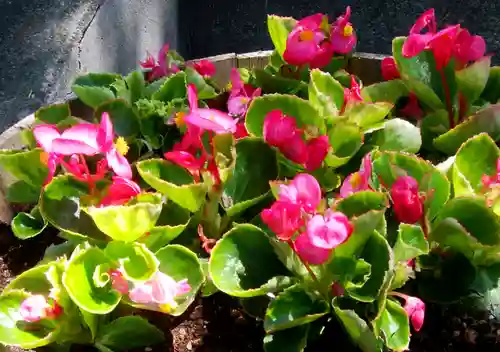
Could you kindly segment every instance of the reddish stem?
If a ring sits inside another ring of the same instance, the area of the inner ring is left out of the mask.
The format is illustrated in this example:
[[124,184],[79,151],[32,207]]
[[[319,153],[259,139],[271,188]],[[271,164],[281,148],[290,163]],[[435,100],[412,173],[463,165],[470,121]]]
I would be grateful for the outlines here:
[[420,222],[421,222],[422,230],[423,230],[425,239],[429,238],[428,237],[428,227],[426,219],[424,214],[421,219]]
[[95,189],[95,185],[93,181],[92,176],[89,169],[85,159],[83,155],[80,154],[79,156],[82,164],[84,168],[84,170],[86,174],[86,178],[89,186],[90,192],[90,194],[93,194]]
[[444,69],[442,69],[438,71],[440,72],[440,73],[443,86],[445,95],[445,99],[446,105],[448,111],[448,115],[450,127],[450,129],[455,127],[454,115],[453,110],[451,99],[450,91],[446,79],[444,72]]
[[204,234],[203,228],[202,225],[198,225],[198,235],[202,243],[202,247],[208,255],[209,254],[210,254],[217,241],[214,239],[207,238]]
[[294,246],[292,240],[288,240],[287,242],[290,247],[298,257],[309,273],[311,277],[318,285],[319,288],[320,284],[318,279],[316,275],[312,270],[307,262],[303,260],[303,259],[297,251],[296,251]]

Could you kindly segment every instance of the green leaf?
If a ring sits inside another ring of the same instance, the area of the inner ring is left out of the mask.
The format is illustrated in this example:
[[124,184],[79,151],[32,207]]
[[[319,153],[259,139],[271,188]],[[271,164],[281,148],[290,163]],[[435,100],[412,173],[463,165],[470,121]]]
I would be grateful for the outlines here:
[[87,312],[97,314],[107,314],[114,310],[120,301],[121,297],[120,293],[111,288],[110,278],[107,270],[112,269],[112,262],[105,254],[102,250],[96,247],[89,247],[79,246],[74,252],[67,264],[66,270],[63,276],[63,284],[74,303]]
[[328,134],[331,149],[325,159],[326,164],[332,168],[336,168],[345,164],[356,154],[363,144],[363,134],[361,130],[357,125],[343,122],[345,121],[340,121],[329,129]]
[[225,133],[223,134],[217,134],[212,140],[212,145],[214,149],[215,164],[219,170],[219,175],[223,184],[227,182],[233,174],[235,163],[236,156],[235,139],[231,133]]
[[143,243],[154,253],[169,243],[182,233],[186,228],[190,219],[190,215],[189,211],[172,202],[168,202],[163,205],[162,210],[155,226],[143,237],[139,240]]
[[47,221],[60,230],[79,236],[87,236],[99,239],[107,238],[98,228],[90,216],[81,209],[80,202],[80,197],[88,195],[88,186],[69,175],[56,176],[45,188],[41,196],[39,205],[41,214]]
[[271,334],[267,334],[264,338],[264,352],[303,352],[306,346],[308,337],[309,325],[302,325],[291,329],[281,330]]
[[433,110],[444,108],[444,105],[440,98],[433,89],[432,86],[433,80],[436,80],[435,63],[431,56],[432,54],[424,52],[411,58],[407,58],[403,57],[402,50],[406,37],[395,37],[392,42],[393,54],[398,69],[405,84],[410,91],[414,92],[423,103]]
[[88,74],[80,76],[75,79],[74,84],[84,86],[107,87],[111,86],[116,80],[123,78],[119,74],[113,73],[88,73]]
[[40,192],[41,188],[33,186],[24,181],[18,181],[11,184],[7,189],[5,196],[8,202],[13,203],[30,204],[38,202],[40,196]]
[[94,341],[97,336],[99,325],[100,316],[95,314],[90,313],[80,308],[79,307],[79,312],[81,316],[83,321],[90,331],[92,337],[92,341]]
[[484,187],[482,180],[483,175],[491,176],[497,173],[496,167],[498,158],[500,157],[500,150],[492,139],[487,134],[483,133],[469,139],[461,146],[456,155],[455,162],[452,170],[454,191],[456,196],[479,193],[483,191]]
[[429,252],[429,244],[422,229],[419,225],[413,225],[401,223],[399,226],[397,238],[393,251],[394,253],[394,259],[396,262],[403,261],[407,261],[421,255],[428,254]]
[[125,137],[131,137],[136,135],[139,130],[139,122],[138,117],[130,105],[124,99],[113,99],[99,105],[95,112],[95,116],[98,121],[102,118],[102,113],[107,112],[109,115],[112,122],[116,134]]
[[422,144],[422,139],[420,133],[420,129],[411,123],[402,119],[396,118],[386,122],[383,129],[376,132],[375,142],[380,148],[380,150],[398,151],[412,153],[416,153],[419,151]]
[[115,99],[115,95],[111,89],[105,87],[93,86],[86,86],[75,84],[72,86],[72,90],[83,103],[93,108],[93,109],[97,109],[101,105],[108,101]]
[[194,68],[190,67],[186,67],[185,71],[186,77],[186,84],[194,84],[196,87],[199,100],[206,99],[210,99],[214,98],[218,95],[214,88],[206,82],[206,81]]
[[264,328],[267,333],[273,333],[277,331],[283,330],[307,324],[320,318],[329,312],[329,307],[327,303],[318,297],[313,296],[297,284],[287,289],[278,295],[269,305],[264,320]]
[[467,102],[470,106],[478,99],[485,88],[487,83],[490,72],[491,56],[485,56],[463,69],[455,72],[457,85],[460,92],[465,97]]
[[38,206],[37,206],[29,213],[21,212],[16,215],[12,221],[11,226],[13,232],[16,237],[23,240],[31,238],[36,236],[44,231],[48,224],[46,220],[44,220],[39,211]]
[[474,136],[483,132],[488,133],[494,141],[500,140],[500,105],[491,105],[479,111],[454,128],[443,134],[434,140],[434,146],[438,149],[449,155],[454,154],[466,140]]
[[340,321],[353,342],[364,352],[380,352],[378,345],[377,339],[372,331],[364,320],[360,318],[354,310],[342,309],[337,305],[337,299],[333,299],[333,306],[335,314]]
[[424,208],[426,209],[428,219],[431,220],[436,216],[442,207],[448,200],[450,193],[450,187],[449,182],[444,174],[443,174],[429,162],[416,156],[401,153],[387,152],[378,152],[373,154],[373,168],[376,175],[381,178],[385,186],[389,189],[398,177],[406,174],[416,179],[419,185],[419,190],[425,194],[430,195],[425,199]]
[[323,117],[331,116],[336,117],[343,106],[344,102],[344,89],[342,85],[329,74],[317,69],[313,69],[310,74],[309,93],[309,99],[315,108],[320,112]]
[[92,218],[99,229],[114,240],[128,242],[133,242],[151,230],[155,225],[160,215],[162,208],[162,202],[160,194],[151,194],[150,200],[145,202],[139,201],[136,203],[123,205],[99,207],[89,207],[86,211]]
[[339,283],[346,289],[358,288],[364,285],[368,279],[371,273],[371,265],[364,260],[351,257],[346,257],[335,254],[330,262],[327,264],[328,270],[332,275],[331,280]]
[[500,89],[499,91],[500,83],[500,66],[495,66],[490,68],[488,80],[486,86],[481,95],[481,98],[491,103],[492,104],[496,104],[500,99]]
[[132,349],[156,345],[164,341],[165,339],[163,332],[143,318],[139,316],[127,316],[118,318],[106,325],[99,331],[99,335],[96,340],[96,344],[104,345],[114,351],[128,351]]
[[299,127],[303,127],[313,125],[319,128],[320,132],[324,130],[324,121],[315,108],[307,101],[291,95],[285,95],[272,94],[255,98],[252,102],[247,113],[246,120],[246,127],[249,133],[258,137],[263,137],[263,127],[265,118],[268,113],[274,110],[281,110],[286,115],[295,118]]
[[181,71],[172,76],[169,77],[156,92],[152,95],[152,99],[162,101],[167,103],[174,99],[178,98],[185,99],[187,95],[186,84],[186,74]]
[[378,298],[379,294],[387,282],[391,278],[393,269],[393,259],[391,249],[385,238],[376,231],[373,231],[372,235],[366,242],[360,256],[366,262],[371,265],[371,274],[367,281],[360,287],[353,287],[347,291],[351,297],[363,302],[372,302]]
[[402,97],[407,96],[409,92],[402,80],[398,79],[388,81],[376,83],[365,87],[361,90],[361,94],[364,99],[371,102],[388,102],[394,104]]
[[62,103],[60,104],[56,104],[43,107],[36,111],[35,116],[36,119],[44,122],[50,124],[57,124],[62,121],[71,116],[70,107],[68,103]]
[[407,314],[400,304],[388,298],[385,307],[380,316],[375,322],[375,326],[383,333],[386,346],[393,350],[400,351],[407,350],[410,342],[410,331],[408,315]]
[[202,288],[202,296],[204,297],[208,297],[214,294],[219,291],[215,285],[214,284],[209,272],[209,263],[208,258],[199,258],[200,264],[204,273],[205,281]]
[[143,97],[145,88],[145,81],[144,74],[140,71],[132,71],[125,79],[128,87],[129,95],[129,104],[133,104],[137,101]]
[[387,102],[383,102],[369,103],[361,102],[352,105],[348,105],[348,106],[344,115],[348,117],[348,121],[357,125],[362,129],[365,130],[372,128],[382,121],[389,113],[393,109],[393,104]]
[[306,90],[308,85],[304,82],[296,79],[284,77],[278,74],[273,74],[262,69],[254,69],[253,73],[255,76],[255,84],[259,87],[266,93],[274,93],[291,94],[295,94]]
[[[210,260],[210,274],[214,283],[219,290],[236,297],[250,297],[262,295],[270,292],[270,287],[265,285],[274,277],[287,274],[287,271],[274,252],[273,248],[264,232],[255,226],[248,224],[234,226],[236,227],[226,233],[213,249]],[[255,260],[257,254],[260,260]]]
[[207,191],[206,185],[202,183],[194,183],[193,177],[183,168],[161,159],[152,159],[143,161],[137,163],[137,169],[142,178],[152,187],[162,193],[167,195],[170,200],[194,213],[204,204]]
[[385,194],[380,192],[366,191],[361,191],[352,194],[340,200],[336,205],[336,210],[341,212],[349,217],[358,216],[372,210],[385,210],[389,206],[387,198]]
[[262,139],[252,138],[243,138],[236,145],[236,163],[234,168],[233,175],[224,186],[224,196],[227,204],[224,204],[230,217],[240,213],[266,196],[270,189],[269,182],[275,180],[278,176],[278,164],[275,150],[267,144]]
[[0,164],[3,170],[7,171],[19,180],[23,181],[36,188],[41,188],[48,174],[48,167],[42,162],[43,150],[37,148],[30,151],[4,150],[0,150]]
[[154,275],[158,268],[159,264],[153,253],[148,250],[143,244],[135,243],[126,243],[113,241],[109,243],[104,250],[104,252],[108,258],[115,261],[121,268],[124,275],[128,280],[147,281]]
[[156,252],[156,257],[160,263],[159,266],[159,270],[163,273],[171,277],[176,281],[187,280],[191,288],[189,292],[181,296],[176,297],[175,299],[178,304],[169,314],[176,316],[182,315],[193,301],[194,301],[205,280],[203,271],[200,263],[195,253],[180,245],[169,245]]
[[7,345],[18,346],[22,348],[29,349],[47,345],[55,341],[58,335],[59,329],[55,327],[50,328],[41,324],[25,323],[20,315],[19,308],[22,302],[31,295],[27,292],[22,290],[11,290],[4,291],[0,297],[0,343]]
[[290,17],[284,17],[273,15],[268,15],[267,19],[268,31],[275,48],[278,53],[282,56],[286,48],[286,42],[289,34],[295,26],[297,22],[296,20]]
[[443,109],[432,112],[428,115],[422,120],[420,125],[422,140],[422,144],[423,148],[431,151],[435,151],[434,145],[433,143],[434,139],[447,132],[450,126],[449,121],[448,112]]

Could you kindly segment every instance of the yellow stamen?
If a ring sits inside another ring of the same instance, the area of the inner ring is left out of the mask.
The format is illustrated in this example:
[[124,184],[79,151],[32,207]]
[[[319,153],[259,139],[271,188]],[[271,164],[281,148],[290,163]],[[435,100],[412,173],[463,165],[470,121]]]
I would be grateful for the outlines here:
[[159,307],[160,311],[164,313],[169,313],[178,306],[176,302],[172,302],[170,303],[164,304],[160,304]]
[[362,181],[362,179],[359,173],[357,172],[353,174],[350,180],[349,181],[353,188],[357,188],[361,185]]
[[184,126],[185,126],[185,123],[184,118],[186,114],[185,113],[185,112],[180,111],[182,112],[179,112],[175,113],[174,119],[175,123],[179,129]]
[[42,153],[41,151],[40,157],[40,161],[42,164],[47,166],[48,164],[49,155],[48,153],[43,151]]
[[129,147],[127,143],[123,137],[118,137],[115,142],[115,147],[118,152],[123,156],[125,156],[128,152],[129,151]]
[[306,31],[301,32],[299,36],[301,41],[310,41],[314,39],[314,35],[313,31],[309,30],[304,30]]
[[352,35],[353,33],[353,27],[349,24],[345,26],[343,30],[343,35],[344,37],[348,37]]

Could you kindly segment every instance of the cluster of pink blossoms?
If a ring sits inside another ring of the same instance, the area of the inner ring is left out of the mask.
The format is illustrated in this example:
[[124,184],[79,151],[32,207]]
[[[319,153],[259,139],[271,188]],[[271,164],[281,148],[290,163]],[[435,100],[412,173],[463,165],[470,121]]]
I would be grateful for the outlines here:
[[278,199],[269,209],[265,209],[261,214],[262,220],[276,235],[279,240],[288,242],[300,257],[304,261],[311,264],[318,265],[327,261],[333,249],[346,241],[351,234],[353,229],[349,220],[343,213],[335,212],[330,209],[321,214],[318,210],[321,200],[321,190],[319,184],[313,176],[306,174],[298,174],[288,185],[280,184]]
[[54,320],[63,314],[64,310],[57,302],[55,298],[50,295],[48,299],[43,295],[37,294],[29,297],[24,300],[20,306],[19,313],[23,321],[31,323],[35,323],[44,320]]
[[[114,174],[113,182],[100,204],[102,206],[122,204],[141,192],[140,187],[132,181],[132,169],[124,155],[128,151],[128,147],[124,139],[120,137],[115,140],[114,128],[108,113],[103,113],[100,124],[81,123],[67,129],[61,133],[56,125],[42,124],[33,127],[34,136],[39,146],[44,150],[49,173],[46,184],[50,183],[59,165],[79,180],[88,183],[91,194],[94,190],[96,181],[104,179],[111,170]],[[96,171],[92,173],[84,157],[96,155],[101,155],[105,157],[96,163]]]
[[351,12],[349,7],[347,7],[345,14],[337,18],[332,25],[328,24],[328,19],[326,15],[320,13],[306,17],[297,22],[296,26],[289,35],[286,44],[286,49],[283,56],[285,61],[289,64],[299,66],[308,65],[312,68],[320,68],[329,64],[334,54],[347,54],[352,51],[357,41],[355,33],[351,23],[349,21]]
[[153,310],[158,310],[167,313],[176,308],[177,304],[175,298],[181,295],[188,293],[191,289],[187,279],[183,280],[177,282],[171,277],[159,271],[154,274],[152,278],[147,281],[133,284],[127,281],[121,271],[117,270],[111,270],[109,274],[111,279],[113,289],[123,295],[127,295],[132,302],[143,305]]

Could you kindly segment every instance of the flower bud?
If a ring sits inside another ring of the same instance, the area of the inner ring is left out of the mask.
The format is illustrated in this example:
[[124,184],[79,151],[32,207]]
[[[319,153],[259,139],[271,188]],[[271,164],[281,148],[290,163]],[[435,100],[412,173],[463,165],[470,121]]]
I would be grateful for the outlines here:
[[393,206],[396,217],[400,222],[411,224],[418,222],[423,217],[423,203],[418,192],[418,183],[412,176],[403,176],[398,178],[391,188],[391,197],[393,202]]

